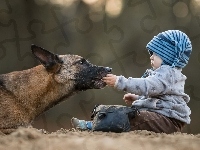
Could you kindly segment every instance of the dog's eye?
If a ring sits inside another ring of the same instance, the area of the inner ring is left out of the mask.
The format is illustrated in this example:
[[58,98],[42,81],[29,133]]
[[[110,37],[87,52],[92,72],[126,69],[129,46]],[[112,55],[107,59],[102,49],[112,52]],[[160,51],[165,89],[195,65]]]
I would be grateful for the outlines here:
[[84,59],[84,58],[82,59],[77,61],[72,64],[72,65],[81,64],[82,65],[86,63],[88,61]]
[[81,59],[79,62],[81,64],[83,64],[87,61],[85,59]]

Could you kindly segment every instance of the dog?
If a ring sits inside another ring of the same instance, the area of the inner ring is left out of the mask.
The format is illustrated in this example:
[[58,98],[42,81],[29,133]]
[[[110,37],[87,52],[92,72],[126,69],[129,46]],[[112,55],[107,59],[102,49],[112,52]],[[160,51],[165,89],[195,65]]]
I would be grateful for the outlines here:
[[54,106],[70,96],[80,91],[84,91],[88,89],[100,89],[105,87],[107,85],[101,80],[107,74],[111,72],[111,68],[107,67],[93,65],[88,61],[82,57],[77,55],[58,55],[51,52],[41,47],[35,45],[31,45],[32,53],[35,57],[41,64],[35,67],[26,70],[20,71],[16,71],[5,74],[0,74],[0,133],[8,134],[14,131],[20,127],[29,127],[36,117]]

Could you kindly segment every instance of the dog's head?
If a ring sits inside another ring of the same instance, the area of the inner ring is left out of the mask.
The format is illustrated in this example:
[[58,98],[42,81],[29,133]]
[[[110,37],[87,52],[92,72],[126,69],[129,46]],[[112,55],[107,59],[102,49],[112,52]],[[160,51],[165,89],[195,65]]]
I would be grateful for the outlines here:
[[111,68],[108,67],[98,66],[92,64],[88,61],[82,57],[77,55],[57,55],[50,52],[38,46],[32,44],[31,48],[34,55],[41,63],[46,69],[46,71],[52,74],[56,82],[57,82],[64,85],[67,84],[73,84],[74,88],[79,91],[83,90],[92,89],[99,89],[105,87],[106,84],[102,81],[102,78],[107,74],[111,72]]

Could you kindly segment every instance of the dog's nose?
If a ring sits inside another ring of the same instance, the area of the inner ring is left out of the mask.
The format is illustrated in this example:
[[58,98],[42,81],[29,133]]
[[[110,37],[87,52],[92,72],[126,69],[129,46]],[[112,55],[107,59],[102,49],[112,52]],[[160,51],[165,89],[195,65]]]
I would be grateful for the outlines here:
[[111,72],[112,70],[112,68],[106,67],[105,68],[107,72]]

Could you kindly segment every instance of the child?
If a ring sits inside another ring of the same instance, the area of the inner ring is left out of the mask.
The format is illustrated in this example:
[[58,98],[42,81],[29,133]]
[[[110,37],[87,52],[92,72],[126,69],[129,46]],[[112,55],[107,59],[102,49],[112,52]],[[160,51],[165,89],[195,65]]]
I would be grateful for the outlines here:
[[[134,118],[130,120],[131,130],[144,130],[153,131],[159,133],[167,133],[180,132],[186,123],[190,125],[190,118],[189,116],[191,113],[190,109],[187,105],[190,99],[188,95],[184,93],[184,87],[186,76],[181,73],[182,69],[187,65],[192,49],[191,41],[186,34],[178,30],[169,30],[164,32],[160,33],[156,36],[148,43],[146,47],[150,55],[152,69],[147,70],[141,78],[135,78],[129,77],[128,79],[123,76],[118,76],[110,74],[103,78],[107,85],[130,93],[124,95],[124,99],[126,104],[131,104],[136,107],[140,110],[140,115],[138,115]],[[76,118],[72,118],[72,123],[74,127],[82,129],[92,129],[92,122],[90,121],[79,120]]]

